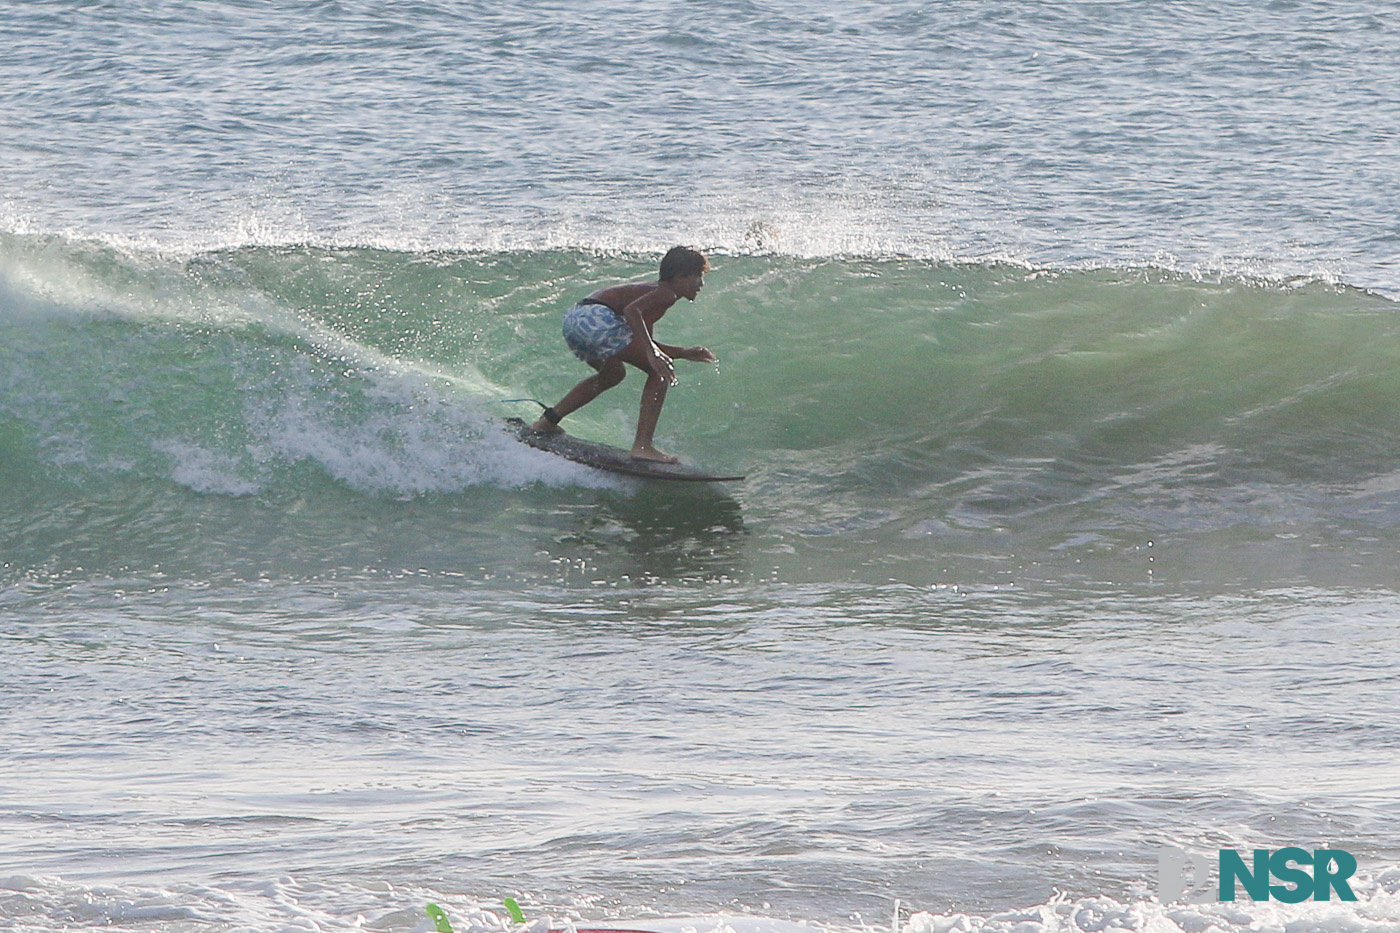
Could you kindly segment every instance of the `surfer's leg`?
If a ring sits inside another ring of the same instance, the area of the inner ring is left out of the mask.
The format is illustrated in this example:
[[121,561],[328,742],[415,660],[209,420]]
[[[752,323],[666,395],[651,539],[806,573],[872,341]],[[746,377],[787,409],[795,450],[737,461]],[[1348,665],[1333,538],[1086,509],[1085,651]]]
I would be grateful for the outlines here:
[[[625,376],[625,368],[619,357],[615,356],[605,361],[588,363],[597,370],[596,374],[583,380],[567,393],[553,408],[556,414],[561,418],[577,410],[591,401],[604,391],[620,383]],[[555,433],[562,432],[562,428],[543,415],[532,426],[533,430],[545,433]]]
[[634,444],[630,452],[633,458],[670,463],[679,463],[679,459],[656,449],[653,443],[653,436],[669,385],[668,380],[654,374],[649,368],[647,351],[643,346],[643,340],[651,341],[649,335],[644,335],[640,338],[635,337],[629,344],[608,361],[620,364],[624,362],[633,365],[647,375],[647,381],[642,393],[640,409]]
[[633,458],[670,463],[680,463],[679,458],[657,450],[653,443],[653,436],[669,385],[669,380],[649,372],[647,381],[643,390],[635,440],[630,453]]

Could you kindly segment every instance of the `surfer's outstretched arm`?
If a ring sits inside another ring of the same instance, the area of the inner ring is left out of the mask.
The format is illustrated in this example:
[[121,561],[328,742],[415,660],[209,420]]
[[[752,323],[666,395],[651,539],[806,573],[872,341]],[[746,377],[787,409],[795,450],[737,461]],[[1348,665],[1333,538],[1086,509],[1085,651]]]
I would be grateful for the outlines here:
[[673,359],[682,359],[694,362],[705,363],[715,363],[719,360],[710,350],[702,346],[686,347],[678,347],[657,342],[657,346],[667,355]]

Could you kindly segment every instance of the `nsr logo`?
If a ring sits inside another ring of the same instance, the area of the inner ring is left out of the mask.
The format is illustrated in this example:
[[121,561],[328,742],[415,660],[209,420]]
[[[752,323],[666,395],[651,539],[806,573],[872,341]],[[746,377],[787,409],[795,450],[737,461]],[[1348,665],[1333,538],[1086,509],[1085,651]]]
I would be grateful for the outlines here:
[[[1254,849],[1251,869],[1235,849],[1220,849],[1218,855],[1218,885],[1213,887],[1210,880],[1210,863],[1207,857],[1167,846],[1159,849],[1158,895],[1162,903],[1183,900],[1188,903],[1205,903],[1236,900],[1236,882],[1240,883],[1252,901],[1276,900],[1287,903],[1299,903],[1310,897],[1317,901],[1330,901],[1333,889],[1341,900],[1352,901],[1357,899],[1346,882],[1356,872],[1357,862],[1352,855],[1340,849],[1316,849],[1311,852],[1297,847],[1286,847],[1271,852],[1267,849]],[[1298,866],[1312,865],[1312,874]],[[1270,875],[1282,883],[1270,884]]]

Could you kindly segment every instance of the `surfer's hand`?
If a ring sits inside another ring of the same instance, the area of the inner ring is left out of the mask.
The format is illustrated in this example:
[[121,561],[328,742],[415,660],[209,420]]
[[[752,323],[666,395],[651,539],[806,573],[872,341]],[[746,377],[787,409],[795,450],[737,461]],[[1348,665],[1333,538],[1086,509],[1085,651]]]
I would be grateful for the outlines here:
[[685,348],[679,355],[686,360],[701,363],[717,363],[718,359],[711,351],[702,346]]
[[673,362],[665,353],[658,351],[652,363],[652,372],[667,382],[670,387],[678,384],[678,379],[675,373]]

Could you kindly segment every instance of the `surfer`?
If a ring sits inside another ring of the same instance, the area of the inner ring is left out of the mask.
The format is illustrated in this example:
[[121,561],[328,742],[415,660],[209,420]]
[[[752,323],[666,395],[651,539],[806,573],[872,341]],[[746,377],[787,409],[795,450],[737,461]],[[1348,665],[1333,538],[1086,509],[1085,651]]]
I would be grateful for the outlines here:
[[561,432],[558,422],[625,378],[625,364],[630,364],[647,373],[634,442],[630,452],[633,458],[678,464],[679,459],[654,448],[653,436],[668,388],[678,384],[672,360],[681,359],[704,363],[717,363],[717,359],[705,346],[679,347],[655,342],[654,325],[679,298],[694,301],[703,286],[703,275],[709,268],[706,257],[698,251],[678,246],[668,251],[661,261],[658,281],[622,284],[601,288],[567,310],[563,319],[563,336],[575,356],[598,371],[575,386],[555,406],[547,408],[532,428],[541,432]]

